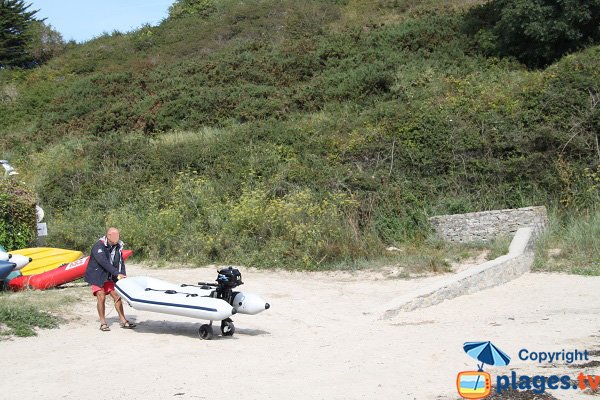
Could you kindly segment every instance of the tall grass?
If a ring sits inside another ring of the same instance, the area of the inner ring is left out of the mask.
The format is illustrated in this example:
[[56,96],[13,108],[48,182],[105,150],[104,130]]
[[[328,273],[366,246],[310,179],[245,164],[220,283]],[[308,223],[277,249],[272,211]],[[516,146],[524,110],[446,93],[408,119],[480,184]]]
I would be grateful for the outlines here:
[[551,218],[551,223],[548,230],[540,239],[537,246],[536,258],[534,264],[534,269],[538,271],[563,272],[584,275],[600,276],[600,210],[593,210],[588,213],[572,216],[567,216],[562,219],[556,218]]

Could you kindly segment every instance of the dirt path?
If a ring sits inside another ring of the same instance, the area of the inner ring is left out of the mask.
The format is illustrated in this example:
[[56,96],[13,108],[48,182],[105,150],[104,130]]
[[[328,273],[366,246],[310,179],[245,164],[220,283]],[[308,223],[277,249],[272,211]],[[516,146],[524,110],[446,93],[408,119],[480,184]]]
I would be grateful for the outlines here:
[[[273,307],[257,316],[235,315],[236,335],[230,338],[217,337],[211,341],[198,340],[197,330],[202,322],[188,318],[137,311],[126,306],[126,313],[140,325],[134,331],[119,329],[115,311],[110,314],[111,332],[99,332],[94,298],[90,297],[72,311],[81,317],[57,330],[41,331],[38,337],[0,342],[0,369],[6,373],[0,383],[0,392],[11,398],[59,399],[92,398],[94,393],[110,398],[153,399],[201,399],[224,398],[262,399],[456,399],[455,381],[457,372],[474,368],[476,363],[461,350],[464,341],[491,340],[512,357],[511,368],[490,369],[491,374],[509,374],[512,367],[520,374],[578,374],[581,369],[568,368],[563,362],[547,368],[517,359],[521,348],[539,351],[599,349],[600,278],[545,274],[528,274],[506,285],[448,301],[433,307],[399,315],[392,320],[379,320],[381,305],[404,293],[430,283],[435,277],[408,281],[385,278],[374,272],[342,273],[304,273],[243,271],[244,290],[261,294]],[[131,264],[128,274],[152,276],[174,282],[190,283],[216,278],[215,269],[151,269]],[[575,391],[556,390],[551,393],[560,398],[577,398]],[[588,374],[600,374],[597,366],[583,369]]]

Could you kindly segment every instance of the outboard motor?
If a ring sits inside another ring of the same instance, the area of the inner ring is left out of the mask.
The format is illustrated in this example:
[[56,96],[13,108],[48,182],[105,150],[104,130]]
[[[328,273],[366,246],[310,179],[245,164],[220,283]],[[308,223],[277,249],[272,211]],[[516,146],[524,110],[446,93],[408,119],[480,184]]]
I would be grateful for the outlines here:
[[238,269],[231,267],[218,270],[217,284],[211,283],[199,282],[203,289],[207,289],[215,286],[215,290],[211,293],[211,297],[222,299],[234,307],[235,311],[244,314],[254,315],[270,308],[269,302],[268,304],[260,297],[255,294],[233,291],[233,289],[243,284],[241,273]]
[[[235,288],[243,284],[241,272],[237,269],[232,267],[228,267],[217,271],[218,273],[216,283],[198,282],[199,287],[204,290],[209,290],[214,288],[207,297],[211,297],[224,300],[233,307],[234,314],[237,313],[253,315],[261,312],[270,308],[269,304],[256,294],[233,291]],[[232,336],[235,331],[235,327],[231,318],[227,318],[221,321],[221,331],[224,336]],[[199,332],[200,337],[204,339],[208,339],[212,337],[212,320],[209,324],[201,326]],[[184,284],[181,286],[197,286]]]
[[233,289],[243,284],[242,279],[241,272],[237,269],[232,267],[228,267],[218,271],[217,282],[217,286],[214,295],[214,297],[224,300],[231,304],[234,297],[237,292],[233,292]]

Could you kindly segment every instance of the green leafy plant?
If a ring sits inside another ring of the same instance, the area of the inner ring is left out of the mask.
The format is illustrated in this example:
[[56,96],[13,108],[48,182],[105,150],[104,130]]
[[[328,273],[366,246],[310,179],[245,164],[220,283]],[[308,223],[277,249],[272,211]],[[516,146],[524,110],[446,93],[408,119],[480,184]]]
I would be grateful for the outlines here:
[[474,34],[478,44],[486,54],[502,56],[512,56],[531,67],[544,67],[564,55],[600,41],[600,0],[492,0],[470,10],[466,20],[467,30]]
[[0,336],[8,336],[13,335],[22,337],[37,336],[35,328],[54,328],[58,326],[59,319],[46,312],[38,310],[34,306],[27,304],[19,304],[11,302],[2,302],[0,305],[0,324],[5,325],[6,329],[0,331]]
[[35,237],[36,230],[35,207],[36,202],[33,193],[13,179],[4,179],[0,178],[0,244],[9,250],[27,247],[28,244],[32,242]]

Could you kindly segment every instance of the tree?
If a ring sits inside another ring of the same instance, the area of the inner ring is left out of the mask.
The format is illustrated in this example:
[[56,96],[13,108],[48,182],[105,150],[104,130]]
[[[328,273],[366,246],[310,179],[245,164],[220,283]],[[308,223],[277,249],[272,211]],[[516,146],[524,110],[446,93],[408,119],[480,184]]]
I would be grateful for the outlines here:
[[175,3],[170,6],[169,11],[169,17],[172,19],[178,18],[187,15],[195,15],[201,18],[207,18],[213,14],[216,10],[215,0],[176,0]]
[[57,31],[50,26],[39,20],[32,23],[29,29],[29,34],[30,38],[27,44],[27,50],[30,55],[36,64],[43,64],[64,51],[66,45],[61,34]]
[[31,39],[31,27],[34,22],[37,21],[34,17],[38,10],[32,11],[28,11],[32,4],[26,5],[23,0],[0,0],[0,68],[11,67],[15,66],[20,67],[25,67],[29,66],[33,63],[33,59],[28,50],[28,44]]
[[466,16],[466,31],[474,36],[479,47],[488,55],[503,56],[512,56],[530,67],[537,68],[546,66],[564,55],[600,41],[600,0],[493,0],[471,9]]

